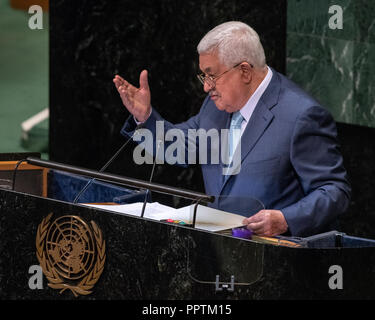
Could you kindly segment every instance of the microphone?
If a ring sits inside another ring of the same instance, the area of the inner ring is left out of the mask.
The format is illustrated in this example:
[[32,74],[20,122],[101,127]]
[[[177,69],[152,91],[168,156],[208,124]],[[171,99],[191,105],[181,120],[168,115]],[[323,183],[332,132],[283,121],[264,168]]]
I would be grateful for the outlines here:
[[26,159],[22,159],[18,161],[13,172],[12,187],[11,191],[15,191],[16,176],[18,168],[21,164],[22,163],[28,160]]
[[[156,153],[153,163],[153,165],[151,173],[149,180],[149,183],[153,182],[152,181],[153,176],[155,167],[156,161],[158,154],[159,149],[162,142],[161,140],[157,140]],[[143,217],[144,215],[147,202],[147,198],[150,191],[151,190],[147,189],[144,201],[142,208],[142,209],[140,217],[144,218]]]
[[[101,174],[104,170],[108,169],[107,168],[117,157],[126,146],[133,138],[138,132],[138,128],[139,129],[143,127],[143,124],[138,124],[133,133],[125,142],[121,147],[110,159],[99,171]],[[91,178],[86,184],[80,191],[77,195],[73,201],[73,204],[76,204],[79,199],[82,195],[87,189],[95,179],[96,178]]]
[[[27,158],[21,158],[17,163],[13,171],[12,179],[12,183],[11,190],[14,191],[15,191],[16,179],[17,172],[19,167],[23,162],[27,162]],[[40,153],[29,153],[27,154],[32,155],[34,154],[38,157],[40,158]],[[16,158],[15,160],[17,160]]]

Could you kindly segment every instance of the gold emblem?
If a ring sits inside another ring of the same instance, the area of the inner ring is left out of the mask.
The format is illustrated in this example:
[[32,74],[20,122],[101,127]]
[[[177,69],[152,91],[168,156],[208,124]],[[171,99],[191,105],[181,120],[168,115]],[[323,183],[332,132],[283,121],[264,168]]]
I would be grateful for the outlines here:
[[38,228],[36,239],[37,257],[44,274],[49,281],[48,286],[55,289],[61,289],[60,293],[68,289],[72,291],[75,296],[82,295],[88,295],[104,270],[105,257],[105,241],[103,240],[102,233],[95,222],[91,221],[91,227],[82,219],[77,216],[62,216],[51,223],[52,213],[45,217],[42,221]]

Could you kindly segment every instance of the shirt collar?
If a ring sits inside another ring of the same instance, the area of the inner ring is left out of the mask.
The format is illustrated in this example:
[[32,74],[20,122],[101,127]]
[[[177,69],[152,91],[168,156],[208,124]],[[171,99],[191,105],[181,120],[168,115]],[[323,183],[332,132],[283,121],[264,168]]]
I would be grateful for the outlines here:
[[245,105],[240,110],[240,112],[246,122],[248,122],[253,112],[261,97],[267,88],[268,86],[271,81],[273,74],[272,70],[267,66],[268,71],[265,77],[256,90],[251,96]]

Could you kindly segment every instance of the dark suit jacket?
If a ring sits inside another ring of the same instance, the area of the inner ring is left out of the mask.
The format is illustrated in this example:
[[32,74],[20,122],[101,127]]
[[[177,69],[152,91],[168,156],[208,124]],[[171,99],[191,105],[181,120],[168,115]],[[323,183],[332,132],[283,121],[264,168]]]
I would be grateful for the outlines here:
[[[333,118],[320,104],[287,78],[273,70],[273,78],[259,101],[241,138],[241,168],[239,174],[223,177],[221,164],[201,164],[206,193],[217,197],[213,206],[219,209],[248,216],[254,214],[254,199],[260,200],[267,209],[277,209],[282,211],[289,227],[289,234],[296,236],[306,236],[332,230],[339,215],[347,209],[350,199],[351,190],[343,164],[343,159],[338,148],[336,127]],[[164,132],[172,128],[179,129],[187,135],[188,129],[219,129],[229,128],[230,114],[224,111],[219,111],[211,100],[207,96],[199,113],[183,123],[174,125],[166,121],[154,110],[143,126],[155,134],[156,121],[164,121]],[[122,134],[129,135],[134,129],[134,122],[129,118],[122,130]]]

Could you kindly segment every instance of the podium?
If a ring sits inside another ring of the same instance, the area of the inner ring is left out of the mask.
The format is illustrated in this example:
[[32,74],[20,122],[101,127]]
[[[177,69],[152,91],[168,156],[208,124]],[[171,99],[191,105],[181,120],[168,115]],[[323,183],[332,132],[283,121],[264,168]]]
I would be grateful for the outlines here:
[[[0,190],[0,299],[50,299],[56,300],[85,299],[146,300],[163,299],[205,300],[228,299],[239,300],[270,299],[373,299],[375,295],[373,288],[375,284],[375,241],[351,236],[335,231],[299,240],[301,247],[292,247],[239,238],[192,228],[109,211],[72,203],[70,199],[62,197],[52,178],[65,173],[43,173],[44,167],[39,170],[49,178],[38,180],[47,183],[47,195],[13,190],[3,186]],[[128,203],[145,197],[137,190],[132,190],[110,183],[101,185],[113,199],[99,199],[110,203],[116,197]],[[78,181],[65,184],[66,189]],[[27,176],[18,175],[17,179],[27,179]],[[83,179],[72,175],[69,179]],[[59,193],[56,199],[53,191]]]

